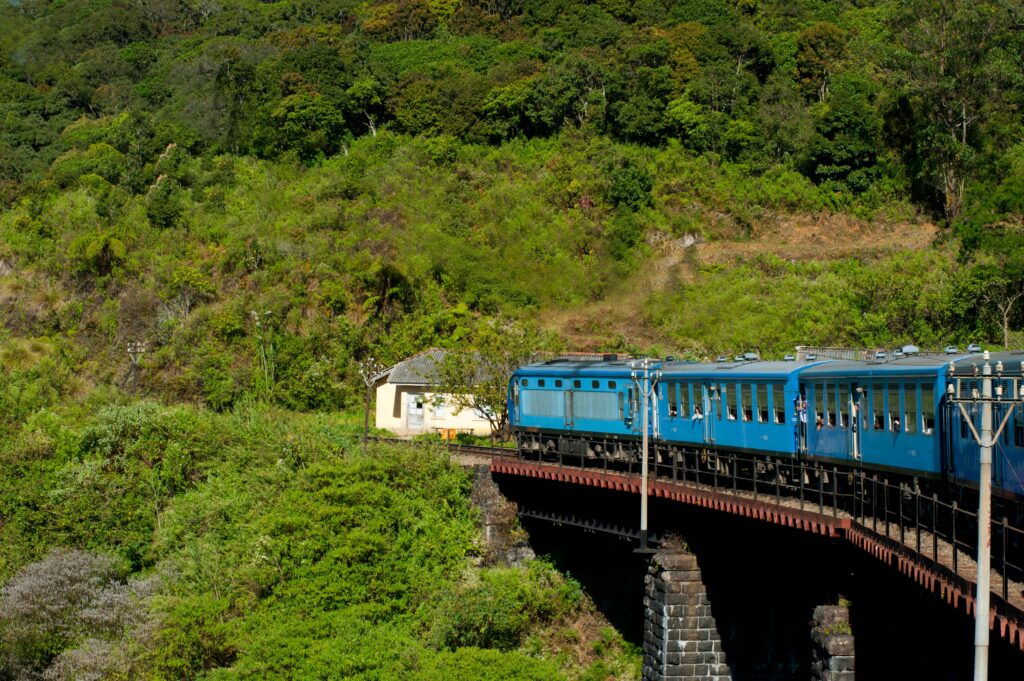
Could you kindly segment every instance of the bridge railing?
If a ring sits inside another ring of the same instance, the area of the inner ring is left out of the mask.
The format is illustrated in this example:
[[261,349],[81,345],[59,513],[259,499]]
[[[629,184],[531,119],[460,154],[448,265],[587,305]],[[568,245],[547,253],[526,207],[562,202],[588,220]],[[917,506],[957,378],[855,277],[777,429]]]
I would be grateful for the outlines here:
[[[967,582],[972,582],[976,574],[977,512],[954,501],[941,500],[936,493],[923,490],[915,482],[888,478],[810,460],[770,458],[729,451],[664,449],[653,447],[650,467],[657,478],[711,487],[743,497],[797,509],[851,519],[863,528],[929,560]],[[1024,579],[1024,531],[1004,518],[996,518],[992,528],[992,566],[997,573],[992,579],[993,589],[1007,603],[1024,604],[1024,595],[1018,590]],[[564,452],[547,454],[520,451],[518,455],[533,458],[556,456],[560,465],[610,469],[617,466],[605,458],[581,456]],[[626,461],[625,472],[640,473],[640,465]]]

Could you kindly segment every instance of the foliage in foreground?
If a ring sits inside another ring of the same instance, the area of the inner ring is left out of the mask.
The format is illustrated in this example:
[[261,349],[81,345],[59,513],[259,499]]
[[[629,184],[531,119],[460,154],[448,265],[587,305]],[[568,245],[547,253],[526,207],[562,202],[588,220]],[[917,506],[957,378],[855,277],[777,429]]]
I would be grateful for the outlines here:
[[[327,417],[304,417],[253,406],[222,415],[190,407],[167,408],[144,403],[102,406],[91,415],[71,407],[37,413],[2,449],[0,556],[0,662],[4,673],[26,678],[71,679],[93,673],[103,678],[206,679],[251,678],[553,678],[577,674],[575,659],[525,648],[530,633],[571,620],[589,607],[577,585],[540,560],[523,569],[474,567],[478,555],[476,517],[469,504],[468,476],[433,447],[359,449],[353,429]],[[632,669],[632,659],[619,642],[594,662],[615,669]]]

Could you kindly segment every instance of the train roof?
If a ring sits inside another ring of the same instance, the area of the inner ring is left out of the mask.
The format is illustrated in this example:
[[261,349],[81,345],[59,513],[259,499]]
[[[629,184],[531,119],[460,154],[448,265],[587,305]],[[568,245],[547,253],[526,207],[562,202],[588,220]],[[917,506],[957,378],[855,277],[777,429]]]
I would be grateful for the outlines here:
[[[990,352],[990,361],[994,367],[996,362],[1002,362],[1007,371],[1011,370],[1024,369],[1024,350],[1010,351]],[[958,357],[955,361],[958,371],[966,371],[970,369],[975,365],[980,369],[984,362],[983,354],[979,353],[975,353],[971,355]]]
[[786,377],[821,363],[826,363],[830,360],[823,360],[819,362],[770,361],[739,361],[708,363],[670,363],[662,366],[662,375],[666,377],[684,376],[705,377],[730,377],[761,376]]
[[951,361],[962,361],[978,355],[949,355],[937,353],[922,353],[901,357],[862,361],[848,360],[835,361],[810,368],[803,374],[809,378],[832,376],[876,376],[938,374],[944,372]]
[[564,376],[587,375],[629,375],[631,371],[630,360],[573,360],[559,359],[525,365],[516,370],[516,375],[540,375],[544,376],[555,375]]

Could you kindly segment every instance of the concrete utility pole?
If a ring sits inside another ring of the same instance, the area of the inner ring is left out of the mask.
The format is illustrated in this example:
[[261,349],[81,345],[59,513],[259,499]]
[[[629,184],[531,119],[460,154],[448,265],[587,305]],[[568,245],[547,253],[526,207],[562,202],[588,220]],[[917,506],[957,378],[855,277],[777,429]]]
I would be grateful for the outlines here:
[[369,414],[372,395],[372,390],[376,378],[386,367],[381,363],[371,356],[359,362],[359,371],[366,387],[363,436],[362,440],[364,453],[367,447],[368,437]]
[[652,401],[655,406],[653,415],[656,423],[657,413],[657,383],[660,378],[660,363],[651,361],[648,357],[631,364],[631,376],[634,384],[642,397],[641,403],[642,413],[641,423],[642,435],[642,476],[640,532],[641,536],[640,551],[648,551],[648,509],[649,465],[649,415],[652,411],[650,407]]
[[138,384],[138,376],[140,369],[139,365],[142,357],[146,350],[146,342],[129,341],[127,345],[127,350],[131,363],[129,369],[129,374],[125,381],[126,385],[128,380],[132,380],[132,390],[133,394],[137,392]]
[[[978,380],[978,366],[974,364],[970,373],[958,373],[954,361],[949,366],[950,382],[947,387],[948,400],[959,407],[961,415],[980,447],[978,530],[976,594],[975,650],[974,681],[988,681],[989,625],[991,587],[990,583],[991,561],[991,492],[993,444],[997,441],[1016,407],[1020,406],[1024,400],[1024,366],[1018,365],[1016,372],[1007,373],[1001,361],[997,362],[995,368],[997,383],[994,390],[989,352],[983,354],[984,363],[981,368],[981,393],[975,386],[966,397],[961,390],[961,381]],[[997,430],[993,433],[993,408],[994,404],[1007,405],[1007,409]],[[980,404],[982,409],[981,430],[979,435],[968,412],[967,405],[973,410]],[[1004,398],[1004,380],[1010,384],[1010,395]]]

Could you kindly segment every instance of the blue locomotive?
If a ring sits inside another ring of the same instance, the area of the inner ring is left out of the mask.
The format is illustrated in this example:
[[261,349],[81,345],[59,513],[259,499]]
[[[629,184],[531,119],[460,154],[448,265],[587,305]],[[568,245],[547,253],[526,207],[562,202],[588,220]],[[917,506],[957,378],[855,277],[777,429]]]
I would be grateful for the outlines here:
[[[662,361],[647,425],[656,457],[661,460],[688,451],[741,453],[771,460],[800,460],[903,477],[917,485],[942,482],[969,487],[977,483],[979,451],[967,421],[946,399],[949,365],[955,363],[961,373],[982,362],[980,355],[917,354],[864,361],[838,360],[772,362],[749,360],[708,363]],[[520,367],[509,384],[509,422],[523,454],[541,456],[554,454],[579,457],[582,462],[638,462],[643,402],[629,362],[621,360],[592,361],[557,360]],[[1024,502],[1024,413],[1016,409],[994,449],[993,482],[995,495]],[[994,353],[991,359],[1016,368],[1024,358],[1024,352]],[[980,413],[968,416],[980,428]],[[997,424],[1003,419],[997,408]]]

